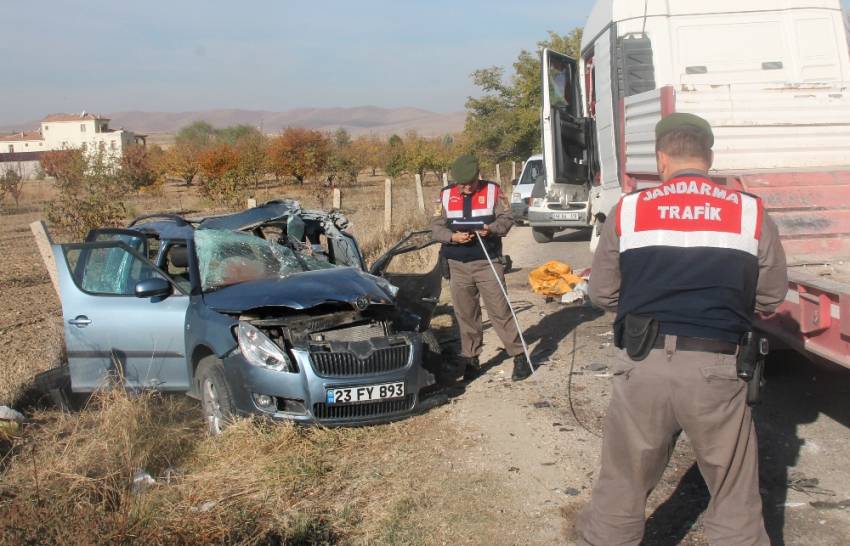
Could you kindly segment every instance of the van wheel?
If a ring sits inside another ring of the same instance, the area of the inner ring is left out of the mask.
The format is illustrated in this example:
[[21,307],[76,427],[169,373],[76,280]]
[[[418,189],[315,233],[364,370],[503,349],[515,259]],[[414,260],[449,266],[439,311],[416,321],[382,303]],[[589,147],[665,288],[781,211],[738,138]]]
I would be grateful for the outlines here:
[[535,241],[539,243],[547,243],[552,241],[554,237],[555,231],[554,229],[538,228],[532,227],[532,234]]
[[217,435],[221,433],[234,416],[233,399],[228,385],[226,381],[222,362],[213,358],[206,358],[199,364],[196,375],[200,391],[200,396],[202,407],[202,414],[210,434]]

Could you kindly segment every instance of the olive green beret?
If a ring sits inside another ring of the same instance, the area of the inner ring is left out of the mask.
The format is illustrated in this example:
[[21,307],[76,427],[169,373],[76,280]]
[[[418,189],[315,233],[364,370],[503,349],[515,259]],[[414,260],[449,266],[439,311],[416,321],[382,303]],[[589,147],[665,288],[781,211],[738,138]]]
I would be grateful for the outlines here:
[[704,119],[696,115],[688,113],[680,113],[676,112],[669,115],[658,122],[655,128],[656,140],[673,130],[684,127],[689,127],[694,128],[705,134],[708,139],[708,144],[711,148],[714,143],[714,136],[710,124]]
[[458,184],[467,184],[473,182],[480,171],[478,159],[468,153],[460,156],[455,160],[450,169],[452,180]]

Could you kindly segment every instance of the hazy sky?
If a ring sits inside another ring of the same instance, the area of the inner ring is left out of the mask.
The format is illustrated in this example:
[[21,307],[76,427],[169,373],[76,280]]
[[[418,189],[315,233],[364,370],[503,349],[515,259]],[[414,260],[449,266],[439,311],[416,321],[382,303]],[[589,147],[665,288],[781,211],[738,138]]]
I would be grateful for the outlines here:
[[172,111],[229,108],[284,110],[291,108],[372,105],[391,107],[412,106],[439,111],[462,111],[466,96],[476,93],[469,76],[474,69],[493,65],[510,65],[522,48],[533,49],[549,28],[563,33],[583,24],[593,2],[589,0],[468,1],[452,0],[391,1],[281,0],[276,1],[152,0],[137,2],[106,0],[45,0],[38,2],[3,0],[0,15],[3,59],[0,74],[0,124],[36,119],[49,112],[148,110]]
[[[0,25],[2,32],[2,69],[0,73],[0,124],[36,119],[49,112],[148,110],[174,111],[225,108],[284,110],[291,108],[372,105],[391,107],[412,106],[444,112],[462,110],[466,96],[477,93],[468,76],[474,69],[494,65],[509,66],[521,49],[530,49],[551,30],[563,33],[583,24],[594,0],[528,0],[524,2],[500,0],[349,0],[238,0],[147,0],[140,2],[105,0],[1,0]],[[846,9],[850,0],[841,0]]]

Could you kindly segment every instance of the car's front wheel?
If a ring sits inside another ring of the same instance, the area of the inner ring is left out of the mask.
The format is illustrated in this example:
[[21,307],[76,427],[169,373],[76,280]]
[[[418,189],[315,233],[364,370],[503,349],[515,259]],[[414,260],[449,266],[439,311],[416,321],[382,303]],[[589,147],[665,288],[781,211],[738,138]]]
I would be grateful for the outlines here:
[[235,414],[231,392],[225,378],[223,363],[215,358],[207,358],[200,363],[197,370],[197,380],[200,387],[200,396],[203,416],[210,434],[215,435],[220,434],[231,420]]

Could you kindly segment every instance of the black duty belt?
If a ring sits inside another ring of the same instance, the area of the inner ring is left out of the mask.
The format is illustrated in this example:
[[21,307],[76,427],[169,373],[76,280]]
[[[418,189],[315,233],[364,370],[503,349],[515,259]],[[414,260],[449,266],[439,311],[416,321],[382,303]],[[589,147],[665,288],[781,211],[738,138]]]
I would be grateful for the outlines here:
[[[733,343],[720,340],[705,338],[696,338],[692,337],[676,336],[676,351],[688,351],[717,353],[731,355],[736,355],[738,346]],[[665,336],[661,333],[656,340],[653,348],[660,349],[665,348]]]

